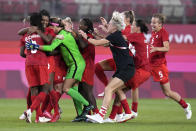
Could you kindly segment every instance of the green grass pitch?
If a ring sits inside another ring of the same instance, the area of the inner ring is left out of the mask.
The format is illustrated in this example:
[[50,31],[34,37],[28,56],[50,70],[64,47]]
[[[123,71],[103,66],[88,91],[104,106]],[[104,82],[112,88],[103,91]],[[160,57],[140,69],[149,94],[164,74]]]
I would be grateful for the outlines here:
[[[196,99],[185,99],[190,103],[192,107],[193,116],[191,120],[186,120],[185,116],[184,111],[180,106],[173,101],[169,99],[140,99],[138,108],[139,116],[135,119],[131,120],[125,123],[105,124],[83,123],[72,123],[71,121],[75,116],[75,110],[73,105],[72,100],[63,99],[60,101],[60,105],[63,111],[61,118],[57,123],[37,123],[39,124],[34,123],[34,117],[32,118],[33,122],[32,124],[26,123],[25,121],[17,119],[26,108],[26,101],[23,99],[0,99],[0,131],[24,131],[22,130],[31,131],[77,131],[75,130],[82,131],[196,131],[196,117],[194,116],[196,113]],[[97,100],[99,108],[102,100]],[[131,100],[128,101],[131,103]],[[35,116],[35,114],[32,115]],[[108,113],[109,115],[109,110]]]

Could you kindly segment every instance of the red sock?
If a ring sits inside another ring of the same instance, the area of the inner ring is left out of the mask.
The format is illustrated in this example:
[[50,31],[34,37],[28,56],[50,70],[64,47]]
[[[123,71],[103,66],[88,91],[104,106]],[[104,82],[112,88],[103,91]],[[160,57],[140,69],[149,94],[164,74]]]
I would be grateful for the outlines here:
[[28,91],[26,99],[27,101],[27,109],[29,109],[32,103],[31,98],[31,88],[29,88]]
[[98,108],[95,108],[91,111],[93,111],[93,115],[94,114],[100,113],[99,112]]
[[[59,94],[61,93],[58,93],[54,90],[53,90],[49,93],[52,104],[52,105],[54,109],[54,114],[59,114],[59,110],[58,101],[60,99]],[[58,95],[58,96],[57,97],[57,95]],[[61,95],[60,94],[60,96],[61,96]]]
[[33,103],[36,97],[37,96],[31,96],[31,99],[32,103]]
[[115,105],[113,105],[112,108],[112,110],[109,117],[110,119],[114,119],[119,109],[119,106]]
[[95,73],[99,80],[106,86],[108,83],[108,81],[103,69],[98,62],[97,64],[96,62],[95,67]]
[[122,103],[118,108],[117,114],[122,114],[123,112],[123,108]]
[[58,103],[62,95],[62,94],[56,91],[55,90],[56,96],[56,100],[55,109],[57,112],[57,109],[59,114],[59,104]]
[[49,103],[50,99],[49,95],[46,95],[46,97],[43,103],[42,102],[41,111],[44,112],[46,110]]
[[57,100],[59,101],[62,95],[62,94],[56,91]]
[[39,105],[43,102],[46,96],[46,93],[42,92],[40,92],[38,96],[37,95],[31,106],[31,112],[32,112],[36,109],[37,109]]
[[135,112],[137,112],[138,102],[132,102],[132,110]]
[[101,105],[101,109],[99,111],[99,115],[104,118],[104,116],[105,116],[107,112],[107,108],[106,108],[102,106]]
[[50,104],[52,103],[48,103],[48,105],[46,111],[50,113],[51,113],[51,112],[53,108],[54,107]]
[[90,112],[89,110],[88,115],[91,115],[91,111]]
[[121,105],[122,105],[124,110],[126,114],[131,114],[131,109],[130,111],[129,105],[127,101],[127,99],[125,99],[121,101]]
[[38,121],[39,117],[43,114],[42,113],[40,106],[38,106],[38,108],[36,110],[36,118]]
[[187,108],[188,106],[186,102],[182,99],[178,102],[183,108]]

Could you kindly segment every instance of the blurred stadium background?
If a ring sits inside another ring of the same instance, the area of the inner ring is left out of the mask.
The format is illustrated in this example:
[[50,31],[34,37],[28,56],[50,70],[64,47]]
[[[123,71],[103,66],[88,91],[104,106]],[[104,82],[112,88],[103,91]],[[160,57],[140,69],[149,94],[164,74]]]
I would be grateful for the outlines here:
[[[95,23],[99,22],[99,17],[102,16],[109,19],[114,10],[120,11],[129,10],[134,10],[137,18],[145,19],[149,24],[152,14],[157,12],[165,14],[167,17],[166,28],[170,34],[171,49],[167,56],[168,66],[170,74],[171,87],[182,95],[182,97],[189,98],[196,98],[196,32],[196,0],[0,0],[0,98],[25,98],[28,86],[25,75],[24,68],[24,59],[19,56],[19,36],[17,36],[17,31],[27,25],[22,22],[23,18],[27,16],[30,13],[44,9],[48,10],[52,16],[64,17],[68,16],[72,18],[76,25],[80,18],[85,17],[90,17]],[[158,83],[153,82],[152,78],[151,78],[140,87],[140,97],[145,98],[164,98]],[[111,57],[110,51],[102,47],[96,47],[96,62],[103,59]],[[96,95],[104,90],[103,84],[98,81],[95,76],[94,93]],[[110,72],[106,72],[109,77],[113,74]],[[149,41],[150,36],[150,32],[146,36]]]

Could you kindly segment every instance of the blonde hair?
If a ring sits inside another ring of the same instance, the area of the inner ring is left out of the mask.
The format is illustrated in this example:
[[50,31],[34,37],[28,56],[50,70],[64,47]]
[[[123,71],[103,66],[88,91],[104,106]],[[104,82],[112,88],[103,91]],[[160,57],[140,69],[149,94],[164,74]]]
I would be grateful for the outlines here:
[[72,21],[70,17],[65,17],[67,18],[63,19],[65,21],[71,24],[72,24]]
[[160,13],[156,13],[158,14],[153,14],[153,16],[151,17],[158,18],[159,19],[159,23],[164,24],[166,20],[166,16]]
[[124,19],[124,15],[123,14],[116,11],[114,11],[112,15],[111,21],[113,25],[114,25],[118,28],[116,29],[120,31],[124,29],[126,25],[125,26]]

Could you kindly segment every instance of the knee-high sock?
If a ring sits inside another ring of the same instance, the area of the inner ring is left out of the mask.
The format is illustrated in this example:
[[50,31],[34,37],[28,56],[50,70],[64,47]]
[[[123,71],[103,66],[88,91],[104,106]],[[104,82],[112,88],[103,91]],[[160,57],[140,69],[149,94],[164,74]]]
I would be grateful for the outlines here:
[[125,100],[121,100],[121,104],[126,114],[131,114],[131,109],[130,111],[129,105],[127,101],[127,99],[123,99]]
[[95,73],[99,80],[106,86],[108,84],[108,80],[105,74],[103,69],[99,63],[96,63],[95,66]]
[[41,109],[43,113],[47,108],[50,100],[50,96],[48,95],[47,95],[43,103],[42,104]]
[[123,112],[123,108],[122,104],[121,104],[118,109],[117,115],[118,114],[122,114]]
[[54,114],[57,114],[55,115],[59,114],[59,107],[58,102],[61,96],[62,95],[54,90],[53,89],[50,93],[50,97],[52,105],[54,109]]
[[31,108],[31,112],[32,112],[40,106],[40,105],[44,100],[46,96],[46,93],[42,92],[40,92],[39,95],[38,94],[32,103],[31,107],[29,108]]
[[71,88],[70,88],[68,92],[66,93],[74,99],[82,103],[83,105],[88,106],[89,104],[89,102],[85,99],[84,98],[79,92]]
[[115,105],[113,105],[109,118],[111,119],[115,119],[117,113],[119,109],[119,106]]
[[132,102],[132,110],[135,112],[137,112],[138,104],[138,102]]
[[[81,115],[82,111],[83,111],[82,108],[82,103],[79,101],[75,99],[73,99],[74,104],[77,114],[77,115]],[[76,91],[78,91],[78,86],[74,86],[73,89]]]
[[187,108],[188,106],[186,102],[182,99],[181,98],[179,102],[178,102],[183,108]]

